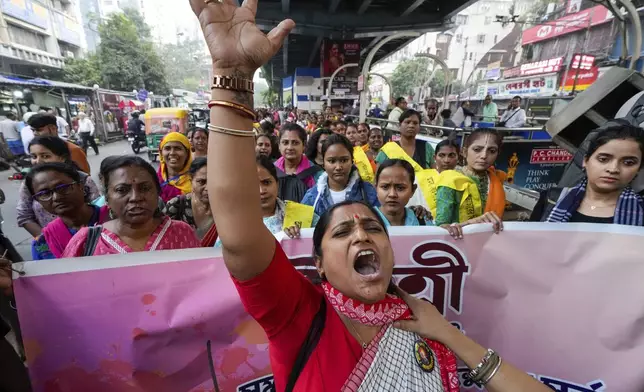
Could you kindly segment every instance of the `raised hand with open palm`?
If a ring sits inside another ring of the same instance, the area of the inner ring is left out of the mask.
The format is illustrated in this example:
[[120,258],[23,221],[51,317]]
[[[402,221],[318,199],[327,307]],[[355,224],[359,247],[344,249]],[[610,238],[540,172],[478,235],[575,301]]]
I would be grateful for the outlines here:
[[254,72],[276,54],[286,37],[294,27],[296,23],[289,19],[283,21],[265,35],[255,24],[258,0],[245,0],[241,6],[237,6],[235,0],[190,0],[193,11],[198,18],[213,60],[213,68],[221,73],[252,78]]

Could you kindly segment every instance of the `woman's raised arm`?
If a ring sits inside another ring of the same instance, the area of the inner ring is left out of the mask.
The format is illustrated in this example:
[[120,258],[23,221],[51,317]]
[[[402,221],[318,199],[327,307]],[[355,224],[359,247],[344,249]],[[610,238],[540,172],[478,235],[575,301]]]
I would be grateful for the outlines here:
[[[211,132],[208,143],[208,189],[211,207],[224,250],[224,258],[228,269],[236,279],[248,280],[262,273],[271,262],[275,249],[275,239],[263,224],[259,196],[259,188],[255,158],[255,148],[254,137],[235,136],[218,132]],[[258,0],[245,0],[239,8],[234,0],[190,0],[193,11],[198,18],[213,60],[213,75],[231,77],[236,81],[247,80],[252,81],[255,71],[274,56],[293,27],[295,22],[289,20],[283,21],[266,35],[254,24]],[[221,102],[211,108],[210,124],[221,129],[252,131],[252,119],[241,110],[227,107],[225,102],[241,105],[253,109],[253,94],[235,89],[228,90],[215,88],[212,93],[212,100]]]

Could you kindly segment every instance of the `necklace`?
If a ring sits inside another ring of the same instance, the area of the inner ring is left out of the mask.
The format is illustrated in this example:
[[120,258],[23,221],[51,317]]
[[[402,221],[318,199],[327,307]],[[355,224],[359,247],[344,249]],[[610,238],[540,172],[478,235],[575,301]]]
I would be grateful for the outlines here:
[[352,321],[350,320],[349,319],[348,323],[351,328],[356,335],[357,335],[359,342],[361,345],[363,349],[363,350],[367,348],[367,342],[366,344],[360,335],[357,330],[353,325]]

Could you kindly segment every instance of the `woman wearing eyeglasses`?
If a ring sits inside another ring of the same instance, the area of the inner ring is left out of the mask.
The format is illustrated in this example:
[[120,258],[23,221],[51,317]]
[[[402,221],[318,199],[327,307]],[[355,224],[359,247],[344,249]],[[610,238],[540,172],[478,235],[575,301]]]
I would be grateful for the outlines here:
[[33,196],[34,201],[40,203],[44,210],[57,217],[42,229],[42,234],[32,242],[32,254],[33,260],[40,260],[61,258],[63,252],[75,233],[81,228],[100,224],[109,219],[107,213],[101,214],[101,209],[90,204],[90,199],[85,191],[81,178],[77,170],[68,163],[42,163],[32,168],[25,180],[26,187]]
[[[54,220],[56,216],[49,213],[34,199],[24,183],[20,186],[17,210],[17,220],[18,226],[22,227],[26,230],[35,238],[39,237],[42,233],[42,228]],[[71,159],[70,152],[64,140],[58,137],[46,136],[41,137],[35,137],[29,144],[29,151],[32,165],[54,162],[66,163],[72,166],[76,165]],[[78,172],[85,191],[92,200],[100,197],[100,191],[90,176],[75,167]]]

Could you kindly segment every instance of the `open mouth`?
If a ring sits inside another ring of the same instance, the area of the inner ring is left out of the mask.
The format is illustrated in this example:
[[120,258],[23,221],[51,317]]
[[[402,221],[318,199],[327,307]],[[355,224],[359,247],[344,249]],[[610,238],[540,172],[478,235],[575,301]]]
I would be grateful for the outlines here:
[[354,262],[354,268],[356,272],[363,276],[370,276],[377,275],[380,270],[380,262],[379,258],[375,252],[371,250],[363,250],[358,253]]

